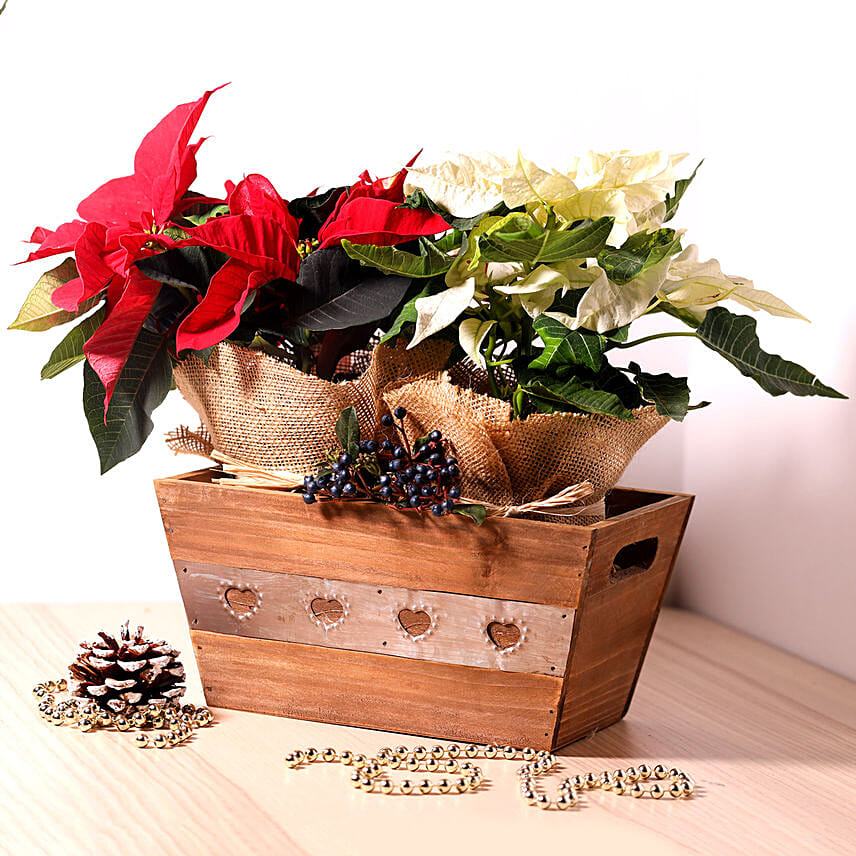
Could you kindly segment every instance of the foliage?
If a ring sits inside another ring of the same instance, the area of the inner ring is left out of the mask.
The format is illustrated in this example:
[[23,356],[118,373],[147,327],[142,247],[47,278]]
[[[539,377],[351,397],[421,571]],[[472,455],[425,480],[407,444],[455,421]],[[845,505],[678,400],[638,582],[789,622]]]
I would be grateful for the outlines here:
[[[467,358],[486,373],[493,395],[511,402],[515,419],[536,412],[598,413],[632,421],[636,408],[648,404],[667,417],[682,421],[692,406],[687,379],[643,370],[635,360],[624,364],[620,352],[655,338],[679,335],[697,339],[771,394],[843,396],[800,366],[762,350],[753,319],[720,306],[724,301],[785,318],[804,318],[788,304],[744,278],[724,274],[716,259],[701,261],[695,245],[683,246],[684,232],[668,226],[698,171],[678,178],[680,155],[589,152],[562,170],[545,169],[522,156],[458,155],[435,165],[409,164],[385,179],[361,173],[355,183],[284,200],[268,179],[255,173],[227,185],[223,199],[192,190],[200,141],[190,142],[211,92],[177,107],[146,134],[135,155],[131,174],[105,182],[78,205],[78,216],[53,230],[38,228],[32,233],[30,261],[62,254],[69,257],[40,277],[10,328],[39,332],[78,320],[50,354],[41,376],[49,379],[84,361],[84,408],[104,471],[138,450],[151,430],[151,413],[170,389],[173,362],[194,355],[206,361],[215,345],[227,339],[284,359],[299,369],[335,380],[342,357],[381,341],[412,348],[435,336],[456,342],[452,359]],[[682,326],[632,340],[629,327],[643,315]]]

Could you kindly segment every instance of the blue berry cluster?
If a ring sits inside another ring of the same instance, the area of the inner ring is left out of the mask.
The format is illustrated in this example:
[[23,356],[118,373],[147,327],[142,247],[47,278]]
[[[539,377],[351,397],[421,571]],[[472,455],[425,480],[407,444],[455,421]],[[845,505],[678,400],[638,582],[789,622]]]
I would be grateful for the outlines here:
[[384,427],[394,429],[395,440],[384,439],[380,444],[374,440],[352,442],[349,448],[333,450],[315,474],[305,477],[303,499],[308,504],[328,500],[367,499],[382,502],[403,510],[430,511],[435,517],[453,513],[460,496],[460,470],[456,458],[447,456],[441,431],[435,430],[411,444],[404,427],[406,408],[399,406],[390,414],[385,414],[380,421]]

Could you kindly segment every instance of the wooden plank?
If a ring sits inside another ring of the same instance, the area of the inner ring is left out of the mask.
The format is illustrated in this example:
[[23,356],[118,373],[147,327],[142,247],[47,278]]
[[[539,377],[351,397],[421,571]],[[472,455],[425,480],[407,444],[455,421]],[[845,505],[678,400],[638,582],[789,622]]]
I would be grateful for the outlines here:
[[514,673],[267,640],[246,639],[225,634],[190,631],[206,697],[211,705],[283,716],[477,742],[498,742],[547,748],[551,741],[562,681],[553,677]]
[[572,608],[400,588],[175,560],[175,568],[191,628],[255,638],[292,642],[517,672],[562,676],[566,667],[574,616]]
[[223,487],[203,482],[195,472],[191,479],[173,478],[155,481],[166,533],[173,557],[228,566],[307,575],[413,589],[443,591],[477,596],[576,607],[591,540],[591,528],[515,519],[489,520],[480,528],[465,518],[407,514],[372,503],[329,504],[307,507],[299,495],[266,489]]
[[[618,721],[627,711],[674,564],[692,504],[692,497],[677,496],[614,519],[611,525],[598,524],[586,586],[576,620],[554,745],[562,746]],[[658,539],[656,554],[649,567],[616,575],[613,562],[619,550],[639,541],[653,537]]]

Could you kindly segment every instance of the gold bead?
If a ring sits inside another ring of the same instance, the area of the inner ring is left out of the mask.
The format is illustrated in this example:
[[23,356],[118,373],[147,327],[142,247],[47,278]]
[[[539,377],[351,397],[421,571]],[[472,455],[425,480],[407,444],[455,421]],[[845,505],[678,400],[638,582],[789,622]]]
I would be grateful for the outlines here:
[[668,789],[669,794],[675,799],[681,798],[683,794],[681,784],[677,782],[672,782]]
[[352,764],[356,769],[360,769],[366,765],[367,761],[366,757],[361,754],[355,754],[352,759]]
[[556,807],[560,810],[566,810],[574,805],[574,801],[569,797],[565,795],[559,795],[555,801]]
[[310,747],[305,750],[305,756],[307,763],[312,763],[316,761],[318,757],[318,751],[314,747]]
[[407,770],[411,772],[415,772],[419,769],[420,763],[418,759],[410,755],[405,762],[405,766]]
[[465,753],[468,758],[477,758],[479,753],[479,747],[475,744],[468,744],[465,749]]
[[409,779],[405,779],[400,782],[399,787],[401,793],[406,794],[411,794],[414,788],[413,784]]
[[115,718],[114,723],[119,731],[125,732],[131,729],[131,725],[124,716],[120,716]]
[[451,783],[447,779],[443,778],[438,781],[436,785],[437,791],[442,794],[446,794],[450,792],[451,788]]
[[507,760],[514,760],[517,750],[513,747],[509,745],[505,745],[502,750],[503,757]]
[[446,750],[442,745],[436,745],[431,748],[430,754],[433,758],[437,759],[441,759],[445,756]]
[[77,711],[73,708],[69,708],[64,712],[64,717],[67,723],[72,723],[76,721],[78,717]]
[[533,806],[538,802],[538,796],[532,789],[528,789],[520,792],[526,803]]
[[418,787],[420,793],[426,795],[431,793],[432,788],[432,784],[428,779],[424,779],[419,782]]
[[339,755],[339,759],[341,764],[348,766],[352,764],[353,756],[352,752],[348,750],[343,750]]
[[624,782],[626,779],[626,775],[623,769],[617,769],[612,772],[611,777],[615,782]]
[[449,758],[456,758],[461,754],[461,750],[459,745],[454,743],[449,745],[446,751]]
[[297,767],[297,762],[293,754],[289,753],[284,757],[284,761],[287,767],[292,768]]
[[428,772],[436,772],[439,768],[440,765],[438,759],[431,757],[425,760],[425,767]]
[[468,781],[463,778],[457,778],[454,782],[453,786],[458,793],[465,793],[468,789]]
[[365,792],[371,792],[374,787],[374,783],[372,779],[364,776],[360,780],[360,789]]
[[377,758],[381,760],[385,760],[394,754],[394,750],[389,747],[382,747],[377,754]]
[[160,749],[164,749],[168,745],[168,741],[166,737],[162,734],[157,734],[152,741],[155,748]]
[[550,799],[544,794],[539,794],[536,798],[536,804],[538,808],[543,809],[547,809],[550,807],[551,803]]
[[459,767],[458,762],[453,758],[449,758],[443,762],[442,768],[445,772],[449,773],[453,773],[458,771]]
[[293,752],[294,757],[298,764],[304,763],[305,759],[305,755],[304,750],[298,749]]
[[683,773],[677,768],[674,767],[669,769],[668,773],[668,777],[673,780],[679,780],[683,778]]
[[656,784],[652,784],[649,791],[651,796],[655,799],[661,799],[665,792],[661,785],[654,783]]
[[637,767],[638,775],[641,780],[646,780],[652,775],[652,771],[651,767],[647,764],[642,763]]
[[626,794],[626,786],[621,782],[615,782],[612,786],[611,791],[615,794],[620,796]]
[[146,715],[139,711],[136,711],[132,716],[131,720],[134,726],[138,728],[142,728],[146,725],[147,721]]
[[408,750],[406,746],[400,745],[395,748],[395,753],[400,759],[404,759],[408,754]]
[[101,727],[108,728],[113,724],[113,720],[109,714],[105,712],[101,712],[99,716],[99,724]]
[[381,773],[382,768],[377,761],[372,760],[362,769],[362,773],[369,778],[374,778]]
[[361,774],[357,770],[351,773],[349,778],[351,783],[354,788],[359,789],[362,778]]
[[389,779],[385,779],[380,782],[378,786],[379,790],[382,794],[388,795],[392,793],[394,789],[393,783]]
[[690,780],[684,779],[680,784],[682,795],[685,798],[690,797],[693,793],[694,789],[694,785]]
[[636,768],[630,766],[624,770],[627,782],[638,782],[640,775]]
[[658,779],[663,779],[668,776],[668,772],[666,768],[661,764],[657,764],[653,769],[654,776]]
[[134,739],[136,744],[139,748],[143,748],[147,747],[149,743],[148,735],[141,733],[135,735]]
[[597,785],[597,779],[593,773],[586,773],[583,779],[583,787],[587,789],[594,789]]
[[602,772],[598,778],[597,783],[600,788],[607,790],[611,789],[613,782],[611,777],[608,772]]
[[530,747],[523,748],[521,753],[523,760],[527,761],[531,761],[535,757],[536,753],[534,749]]
[[55,682],[54,686],[56,690],[62,692],[67,690],[67,683],[66,679],[62,678]]
[[630,793],[634,798],[638,798],[644,796],[645,790],[638,782],[632,784],[629,789]]
[[82,718],[79,722],[78,727],[81,731],[88,732],[93,730],[94,726],[93,721],[89,718]]
[[570,781],[574,788],[580,790],[586,787],[585,781],[582,775],[575,775]]
[[156,717],[151,720],[151,724],[152,728],[156,729],[160,729],[164,728],[164,720],[160,717]]
[[481,783],[481,777],[473,774],[472,774],[466,779],[469,790],[473,791],[477,790]]
[[326,747],[321,753],[321,758],[323,762],[330,763],[337,761],[337,754],[335,750],[330,747]]
[[388,759],[386,763],[389,768],[393,769],[399,769],[402,763],[400,758],[396,755]]
[[484,749],[485,758],[490,759],[496,758],[498,751],[497,747],[493,745],[487,745]]
[[428,755],[428,751],[425,747],[420,745],[414,748],[412,752],[412,756],[421,761],[425,759]]

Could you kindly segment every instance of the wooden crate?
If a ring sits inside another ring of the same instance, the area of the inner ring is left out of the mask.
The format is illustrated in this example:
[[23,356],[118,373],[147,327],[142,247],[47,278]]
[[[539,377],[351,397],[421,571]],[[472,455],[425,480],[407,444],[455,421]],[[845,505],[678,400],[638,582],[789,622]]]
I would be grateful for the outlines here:
[[617,488],[607,498],[607,520],[590,526],[571,526],[521,519],[492,519],[479,528],[467,519],[404,514],[370,502],[306,506],[299,495],[263,489],[218,486],[207,469],[155,482],[166,534],[182,594],[206,697],[209,705],[459,740],[557,748],[615,722],[626,714],[692,505],[693,496]]

